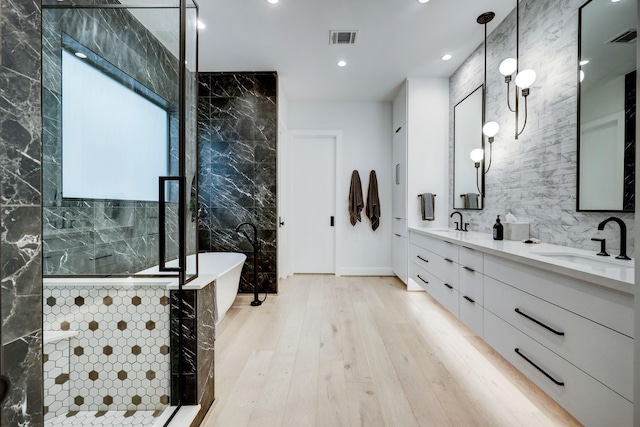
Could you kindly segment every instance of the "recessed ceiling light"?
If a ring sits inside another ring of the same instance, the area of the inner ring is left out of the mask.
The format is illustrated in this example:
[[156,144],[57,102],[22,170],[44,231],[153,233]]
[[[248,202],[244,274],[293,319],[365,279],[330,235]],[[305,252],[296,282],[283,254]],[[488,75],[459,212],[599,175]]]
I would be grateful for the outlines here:
[[429,2],[429,0],[418,0],[419,3],[423,4]]
[[579,63],[580,67],[581,66],[585,65],[589,63],[589,60],[581,60]]
[[77,58],[86,59],[87,57],[87,55],[81,52],[75,52],[75,56],[79,57]]
[[440,58],[444,61],[448,61],[448,60],[452,59],[452,55],[448,54],[446,54]]
[[342,60],[338,61],[337,65],[340,67],[345,67],[347,65],[346,61]]
[[206,26],[203,21],[202,21],[198,19],[197,22],[197,28],[200,29],[205,29],[206,27]]
[[613,3],[622,1],[620,0],[611,0]]
[[279,0],[267,0],[268,3],[273,4],[277,4]]

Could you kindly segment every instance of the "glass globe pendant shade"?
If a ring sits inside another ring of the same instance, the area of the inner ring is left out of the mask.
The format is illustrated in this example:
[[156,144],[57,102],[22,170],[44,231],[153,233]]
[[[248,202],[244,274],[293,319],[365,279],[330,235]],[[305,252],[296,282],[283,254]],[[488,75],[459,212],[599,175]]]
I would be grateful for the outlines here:
[[484,150],[480,148],[475,148],[477,149],[472,150],[470,154],[470,157],[473,162],[477,163],[481,162],[484,156]]
[[517,60],[514,58],[508,58],[504,60],[503,60],[499,67],[499,72],[504,76],[508,76],[512,74],[516,71],[517,67]]
[[499,130],[499,125],[496,121],[492,121],[485,123],[485,124],[482,129],[484,135],[490,138],[494,137],[498,132]]
[[522,89],[526,89],[530,87],[535,81],[536,77],[536,72],[531,69],[527,69],[518,73],[515,79],[515,82],[518,87]]

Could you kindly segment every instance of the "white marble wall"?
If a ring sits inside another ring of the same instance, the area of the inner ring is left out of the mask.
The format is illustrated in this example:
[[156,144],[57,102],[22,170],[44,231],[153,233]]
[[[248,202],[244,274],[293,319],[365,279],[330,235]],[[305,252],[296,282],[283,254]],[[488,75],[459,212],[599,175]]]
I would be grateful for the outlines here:
[[[612,214],[608,213],[576,212],[577,161],[577,105],[578,9],[586,0],[520,0],[520,69],[533,68],[538,75],[528,100],[528,123],[522,135],[515,140],[515,117],[506,106],[506,85],[498,67],[503,59],[516,56],[515,10],[494,29],[490,23],[487,50],[487,90],[486,120],[496,120],[501,127],[493,145],[493,159],[491,169],[486,176],[485,210],[480,211],[462,211],[471,231],[490,232],[497,214],[503,218],[507,211],[531,222],[531,235],[548,243],[595,250],[598,244],[589,240],[595,236],[605,237],[611,253],[618,253],[620,231],[610,225],[602,232],[597,231],[598,223]],[[483,47],[482,43],[450,78],[450,159],[453,160],[453,106],[483,82]],[[634,254],[634,213],[612,213],[626,222],[628,232],[627,253]],[[449,199],[449,206],[453,206],[453,200]]]

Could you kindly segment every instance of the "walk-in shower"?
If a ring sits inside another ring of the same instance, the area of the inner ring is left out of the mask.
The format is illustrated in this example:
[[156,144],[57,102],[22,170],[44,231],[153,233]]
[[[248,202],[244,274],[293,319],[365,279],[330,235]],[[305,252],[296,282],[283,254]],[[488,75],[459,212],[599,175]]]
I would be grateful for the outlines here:
[[46,426],[136,425],[161,426],[170,418],[175,408],[185,403],[184,357],[182,285],[197,274],[197,265],[185,262],[188,254],[197,254],[196,193],[197,5],[191,0],[79,0],[72,2],[42,1],[43,243],[44,418]]

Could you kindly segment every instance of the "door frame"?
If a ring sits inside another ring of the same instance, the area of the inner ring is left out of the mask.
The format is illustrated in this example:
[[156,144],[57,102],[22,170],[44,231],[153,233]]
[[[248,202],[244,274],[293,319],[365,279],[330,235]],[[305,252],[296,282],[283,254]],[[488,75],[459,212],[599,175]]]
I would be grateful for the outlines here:
[[[298,129],[288,131],[287,162],[289,166],[287,169],[287,194],[288,192],[286,212],[289,219],[293,214],[293,177],[291,164],[293,166],[295,148],[294,143],[295,139],[303,137],[316,138],[333,138],[335,141],[335,224],[335,246],[334,250],[335,258],[334,262],[335,266],[335,275],[340,276],[342,271],[339,261],[341,258],[340,242],[342,233],[340,219],[343,217],[338,215],[343,197],[342,185],[339,185],[342,168],[342,157],[341,153],[342,143],[342,130],[312,130]],[[287,233],[287,254],[286,267],[288,276],[293,275],[293,238],[292,233]]]

